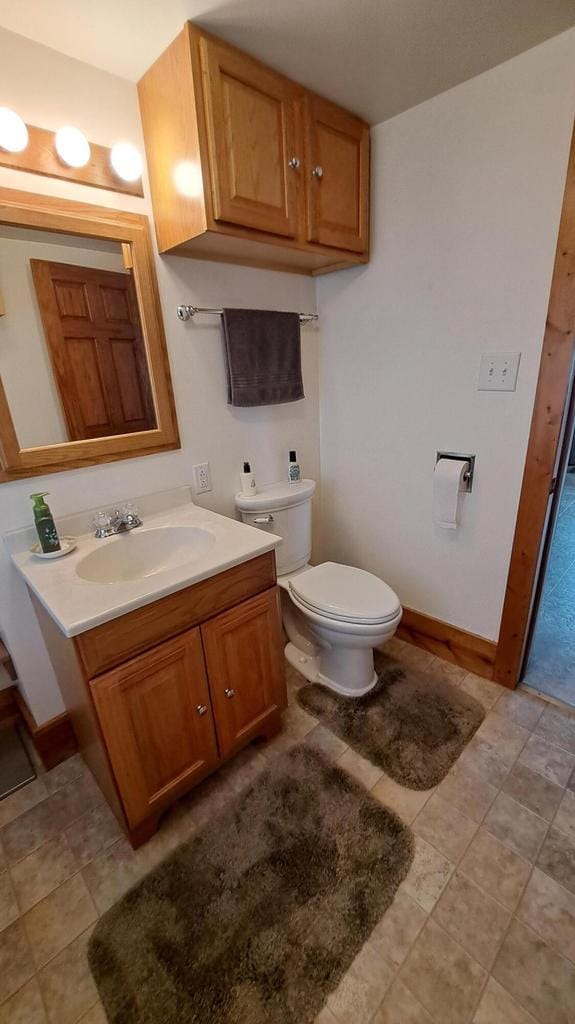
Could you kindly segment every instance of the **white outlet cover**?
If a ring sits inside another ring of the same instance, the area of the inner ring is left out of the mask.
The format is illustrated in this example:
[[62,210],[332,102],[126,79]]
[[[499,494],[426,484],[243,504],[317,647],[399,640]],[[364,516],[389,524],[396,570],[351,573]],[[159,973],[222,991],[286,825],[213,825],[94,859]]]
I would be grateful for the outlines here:
[[478,386],[478,390],[489,391],[515,391],[516,389],[521,352],[501,352],[483,353],[481,359]]
[[192,467],[194,491],[197,494],[203,493],[212,490],[211,474],[209,462],[197,464]]

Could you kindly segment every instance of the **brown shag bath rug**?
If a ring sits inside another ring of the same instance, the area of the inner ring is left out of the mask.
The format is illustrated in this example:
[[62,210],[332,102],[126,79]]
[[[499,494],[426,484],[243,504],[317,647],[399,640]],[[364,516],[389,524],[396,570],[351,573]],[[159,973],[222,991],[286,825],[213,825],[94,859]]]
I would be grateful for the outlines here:
[[379,680],[375,688],[363,697],[351,698],[341,696],[320,684],[303,685],[297,692],[298,702],[325,726],[365,757],[380,767],[392,778],[403,786],[418,790],[426,790],[438,784],[446,775],[483,720],[485,712],[476,700],[443,680],[400,664],[387,656],[378,655]]
[[300,745],[278,758],[203,831],[175,852],[101,918],[92,937],[88,956],[110,1024],[308,1024],[312,1022],[389,905],[413,858],[413,838],[409,828],[321,754]]

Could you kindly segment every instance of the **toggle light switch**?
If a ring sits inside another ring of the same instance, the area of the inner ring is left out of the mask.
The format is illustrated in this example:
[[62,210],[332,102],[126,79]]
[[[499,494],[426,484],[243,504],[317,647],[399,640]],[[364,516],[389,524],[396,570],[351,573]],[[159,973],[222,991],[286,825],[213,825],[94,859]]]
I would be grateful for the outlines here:
[[501,391],[516,391],[516,386],[521,352],[498,352],[496,353],[484,353],[481,358],[478,386],[478,390]]

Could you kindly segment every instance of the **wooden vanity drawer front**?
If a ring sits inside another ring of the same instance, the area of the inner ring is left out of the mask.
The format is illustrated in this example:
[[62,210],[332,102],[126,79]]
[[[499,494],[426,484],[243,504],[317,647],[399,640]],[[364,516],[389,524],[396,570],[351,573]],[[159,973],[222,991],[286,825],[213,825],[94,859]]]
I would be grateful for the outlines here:
[[184,631],[246,599],[267,589],[275,583],[275,555],[272,551],[243,563],[217,575],[97,627],[77,637],[75,641],[87,678],[91,678]]
[[284,662],[278,589],[275,587],[208,621],[201,630],[213,709],[221,756],[225,758],[261,732],[262,725],[267,717],[275,714],[286,705],[285,666]]
[[129,823],[132,827],[163,807],[205,775],[217,764],[219,759],[199,629],[193,629],[92,682],[91,691],[105,742]]

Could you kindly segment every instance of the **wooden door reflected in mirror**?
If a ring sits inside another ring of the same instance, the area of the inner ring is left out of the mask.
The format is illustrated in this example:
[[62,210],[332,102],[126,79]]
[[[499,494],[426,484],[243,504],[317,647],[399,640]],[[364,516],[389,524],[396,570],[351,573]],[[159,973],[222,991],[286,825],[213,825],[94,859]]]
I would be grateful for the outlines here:
[[149,453],[179,446],[169,369],[146,217],[0,189],[0,291],[3,313],[0,317],[0,447],[4,480]]

